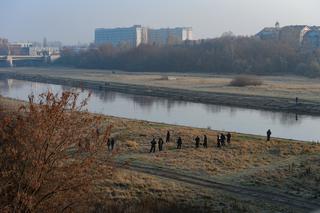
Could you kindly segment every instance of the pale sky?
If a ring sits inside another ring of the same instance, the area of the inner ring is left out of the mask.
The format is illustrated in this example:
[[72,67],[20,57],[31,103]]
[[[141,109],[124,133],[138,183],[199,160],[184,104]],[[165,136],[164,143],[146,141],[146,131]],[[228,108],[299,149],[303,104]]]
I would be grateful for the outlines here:
[[8,38],[11,41],[42,41],[45,36],[49,41],[58,40],[66,44],[74,44],[78,42],[87,43],[94,41],[94,29],[100,27],[106,27],[131,26],[135,24],[139,24],[154,28],[166,27],[187,26],[193,26],[194,38],[210,38],[220,36],[223,32],[232,31],[238,35],[251,35],[256,33],[265,26],[274,26],[275,22],[279,21],[281,26],[286,25],[302,24],[311,25],[320,25],[320,17],[319,12],[320,4],[320,0],[112,0],[0,0],[0,37]]

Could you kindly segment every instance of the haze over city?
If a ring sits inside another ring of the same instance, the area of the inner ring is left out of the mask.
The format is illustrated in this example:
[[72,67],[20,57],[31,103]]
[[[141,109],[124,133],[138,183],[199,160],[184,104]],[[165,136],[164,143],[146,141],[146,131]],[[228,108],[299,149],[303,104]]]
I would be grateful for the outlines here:
[[98,27],[125,27],[137,24],[157,28],[166,27],[187,26],[193,27],[194,37],[195,39],[216,37],[227,31],[231,31],[238,35],[253,35],[266,26],[274,26],[275,21],[279,21],[281,25],[293,25],[298,24],[315,25],[319,25],[320,21],[318,14],[318,9],[320,6],[320,2],[316,0],[303,1],[299,0],[271,0],[267,1],[247,0],[174,0],[151,1],[149,0],[122,0],[116,1],[88,0],[70,0],[66,1],[62,0],[49,1],[33,0],[26,1],[20,0],[2,0],[0,10],[0,26],[1,28],[0,37],[5,37],[12,41],[41,41],[45,36],[50,40],[59,40],[66,44],[89,43],[94,40],[94,29]]
[[320,20],[319,12],[320,0],[79,0],[0,0],[0,212],[93,212],[116,213],[208,213],[215,212],[250,213],[263,212],[299,213],[320,212]]

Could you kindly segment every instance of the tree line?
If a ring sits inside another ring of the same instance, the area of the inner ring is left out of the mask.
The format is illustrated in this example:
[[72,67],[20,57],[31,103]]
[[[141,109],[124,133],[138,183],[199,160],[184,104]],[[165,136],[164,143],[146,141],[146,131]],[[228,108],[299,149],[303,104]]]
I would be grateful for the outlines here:
[[130,49],[122,47],[114,47],[110,45],[104,45],[86,50],[86,51],[75,52],[67,48],[63,49],[61,57],[55,64],[66,66],[71,66],[79,68],[108,69],[116,69],[130,71],[159,72],[195,72],[225,74],[236,74],[275,75],[290,74],[312,76],[316,76],[320,75],[320,50],[306,53],[296,49],[285,42],[270,40],[263,40],[253,37],[223,36],[219,38],[197,42],[188,42],[178,45],[159,46],[151,45],[142,45],[136,48]]

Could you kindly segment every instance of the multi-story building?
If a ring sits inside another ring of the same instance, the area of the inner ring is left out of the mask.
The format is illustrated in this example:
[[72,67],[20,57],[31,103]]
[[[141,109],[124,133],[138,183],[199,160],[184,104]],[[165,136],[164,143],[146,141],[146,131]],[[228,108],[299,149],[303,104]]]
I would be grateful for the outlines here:
[[289,44],[297,49],[301,48],[302,47],[305,36],[311,29],[309,26],[305,25],[301,25],[287,26],[280,28],[279,24],[277,23],[275,27],[265,28],[257,34],[255,35],[258,37],[263,40],[278,40],[285,43]]
[[281,28],[279,36],[279,40],[287,43],[296,48],[300,48],[301,47],[304,36],[310,29],[308,26],[304,25],[296,25],[294,26],[286,26]]
[[7,45],[8,43],[8,39],[0,38],[0,45]]
[[188,40],[192,40],[192,28],[179,28],[157,29],[149,29],[140,25],[136,25],[128,28],[117,28],[109,29],[99,28],[95,30],[95,44],[97,45],[106,44],[110,44],[114,46],[136,47],[142,44],[166,45],[169,44],[178,44],[184,41]]
[[31,47],[23,46],[23,44],[14,43],[10,43],[8,46],[9,50],[9,55],[15,55],[19,56],[24,55],[24,56],[29,55],[29,48]]
[[311,30],[306,33],[303,38],[302,45],[302,50],[306,52],[315,50],[320,48],[320,27],[318,27],[314,26],[316,27],[311,27]]
[[0,55],[8,55],[9,51],[8,46],[8,39],[6,39],[0,38]]
[[31,47],[27,50],[29,50],[28,55],[33,56],[44,56],[59,55],[60,53],[60,48],[56,47]]
[[158,45],[164,45],[179,44],[183,42],[184,41],[192,40],[193,39],[192,32],[192,28],[188,27],[189,28],[173,28],[153,29],[148,29],[148,42],[149,44]]
[[104,44],[110,44],[114,46],[136,47],[143,43],[147,43],[147,29],[139,25],[135,25],[135,26],[127,28],[115,28],[111,29],[99,28],[95,30],[95,44],[99,45]]

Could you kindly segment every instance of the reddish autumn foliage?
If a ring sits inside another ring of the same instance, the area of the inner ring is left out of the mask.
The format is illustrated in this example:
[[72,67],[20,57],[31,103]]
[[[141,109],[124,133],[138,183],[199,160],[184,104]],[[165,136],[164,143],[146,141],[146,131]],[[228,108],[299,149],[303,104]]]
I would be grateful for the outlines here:
[[20,108],[18,112],[7,114],[0,113],[0,195],[0,212],[26,212],[69,211],[81,206],[88,208],[87,202],[89,202],[95,182],[103,178],[108,178],[112,171],[112,167],[105,155],[105,141],[109,136],[111,126],[105,129],[104,134],[100,134],[101,130],[101,117],[90,115],[84,111],[88,99],[78,102],[79,94],[74,92],[64,92],[59,96],[48,92],[39,96],[39,102],[35,102],[35,97],[30,96],[28,104]]

